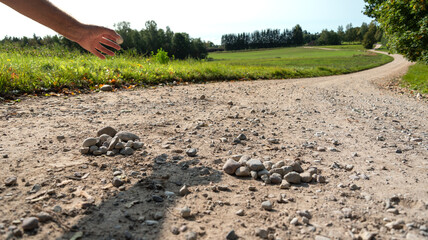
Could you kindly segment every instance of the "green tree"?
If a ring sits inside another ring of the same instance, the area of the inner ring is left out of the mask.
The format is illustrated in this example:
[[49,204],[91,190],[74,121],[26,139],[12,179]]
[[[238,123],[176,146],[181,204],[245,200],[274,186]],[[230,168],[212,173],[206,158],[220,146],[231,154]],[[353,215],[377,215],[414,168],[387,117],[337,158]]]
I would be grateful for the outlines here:
[[345,34],[344,29],[342,25],[340,25],[339,27],[338,25],[337,33],[341,42],[345,39]]
[[362,44],[364,48],[368,49],[372,49],[374,44],[376,43],[376,34],[377,28],[374,22],[372,22],[368,27],[368,28],[366,32],[363,37]]
[[396,0],[392,1],[386,0],[364,0],[366,3],[365,14],[371,17],[374,17],[384,31],[384,34],[387,39],[389,49],[404,55],[408,59],[412,61],[422,61],[428,64],[428,3],[424,0]]
[[190,52],[190,42],[189,35],[186,33],[175,33],[173,39],[172,46],[173,44],[173,55],[174,55],[176,59],[184,59],[188,57]]
[[365,35],[368,31],[369,26],[368,25],[367,23],[363,22],[360,28],[359,27],[358,36],[359,41],[362,41]]
[[303,32],[301,27],[298,23],[292,30],[292,43],[297,46],[303,45],[304,41],[303,36]]
[[325,29],[321,32],[319,39],[318,37],[317,44],[320,45],[339,45],[341,44],[340,39],[338,34],[332,30],[328,31],[329,30]]

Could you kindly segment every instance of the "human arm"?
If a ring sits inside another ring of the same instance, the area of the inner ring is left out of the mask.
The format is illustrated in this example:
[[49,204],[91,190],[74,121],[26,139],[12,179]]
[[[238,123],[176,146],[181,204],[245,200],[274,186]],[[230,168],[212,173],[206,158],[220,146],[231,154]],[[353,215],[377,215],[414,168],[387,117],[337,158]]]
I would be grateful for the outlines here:
[[78,21],[63,11],[58,8],[47,0],[0,0],[3,3],[20,13],[57,32],[72,41],[76,42],[85,49],[102,59],[106,58],[102,53],[103,53],[113,56],[113,52],[102,45],[103,44],[117,50],[121,49],[119,45],[123,41],[120,35],[119,35],[114,31],[110,29],[98,26],[83,24]]

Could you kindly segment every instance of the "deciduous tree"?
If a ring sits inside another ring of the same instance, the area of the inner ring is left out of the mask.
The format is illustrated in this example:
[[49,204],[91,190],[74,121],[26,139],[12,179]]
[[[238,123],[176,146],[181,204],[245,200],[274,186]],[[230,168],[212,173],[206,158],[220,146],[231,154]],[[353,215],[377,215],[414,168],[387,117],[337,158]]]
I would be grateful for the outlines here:
[[422,61],[428,64],[428,4],[426,0],[396,0],[392,1],[388,0],[364,0],[367,4],[365,8],[365,14],[371,17],[374,17],[383,29],[388,42],[388,46],[391,50],[402,54],[411,61]]

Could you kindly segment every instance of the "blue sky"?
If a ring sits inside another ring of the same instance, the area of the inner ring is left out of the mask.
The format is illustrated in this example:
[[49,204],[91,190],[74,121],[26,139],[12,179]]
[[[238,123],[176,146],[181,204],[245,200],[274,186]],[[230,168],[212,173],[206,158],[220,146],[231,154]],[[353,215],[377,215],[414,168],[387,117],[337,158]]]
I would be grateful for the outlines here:
[[[206,2],[199,0],[153,0],[149,1],[141,0],[102,0],[50,0],[56,5],[73,16],[80,21],[84,23],[101,25],[112,28],[115,23],[122,21],[130,22],[133,29],[143,29],[145,21],[152,20],[157,22],[159,29],[168,26],[175,32],[187,32],[192,37],[212,41],[219,45],[222,34],[230,33],[251,32],[269,28],[290,29],[297,24],[301,25],[303,29],[313,33],[320,32],[324,29],[336,30],[339,25],[345,26],[351,22],[354,26],[360,26],[362,22],[368,23],[372,20],[363,14],[364,4],[363,0],[257,0],[219,0]],[[17,13],[0,2],[0,20],[3,24],[0,28],[0,40],[5,36],[30,36],[34,33],[39,36],[54,35],[54,32]]]

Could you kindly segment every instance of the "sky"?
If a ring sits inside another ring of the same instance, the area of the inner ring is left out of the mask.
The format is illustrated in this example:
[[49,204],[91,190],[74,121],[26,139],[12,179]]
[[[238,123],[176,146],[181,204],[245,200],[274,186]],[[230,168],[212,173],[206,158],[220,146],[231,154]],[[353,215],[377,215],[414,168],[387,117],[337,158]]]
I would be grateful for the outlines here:
[[[92,24],[113,28],[115,23],[123,21],[130,22],[131,28],[140,30],[144,28],[146,21],[153,20],[157,23],[158,27],[164,29],[169,26],[173,32],[186,32],[193,38],[200,38],[205,41],[211,41],[217,44],[221,43],[222,34],[249,32],[266,29],[292,29],[297,23],[304,29],[312,33],[320,32],[324,29],[336,30],[339,25],[345,26],[350,23],[354,26],[360,26],[363,22],[370,23],[371,19],[362,13],[365,4],[363,0],[219,0],[213,1],[191,0],[115,0],[51,0],[51,2],[83,23]],[[0,3],[0,40],[6,36],[19,37],[25,36],[30,37],[34,34],[38,36],[55,35],[55,32],[16,12],[7,6]]]

